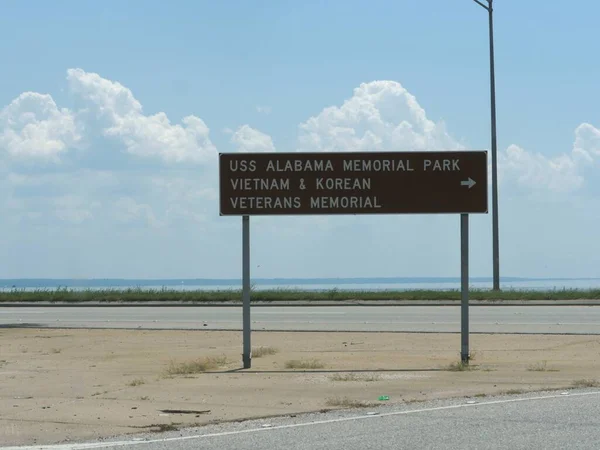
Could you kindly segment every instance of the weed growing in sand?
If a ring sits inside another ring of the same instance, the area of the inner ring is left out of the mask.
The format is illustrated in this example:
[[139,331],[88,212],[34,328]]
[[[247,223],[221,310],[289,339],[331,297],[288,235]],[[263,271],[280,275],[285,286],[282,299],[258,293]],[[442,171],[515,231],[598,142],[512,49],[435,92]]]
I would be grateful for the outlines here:
[[362,407],[375,406],[375,404],[367,402],[355,400],[350,399],[346,397],[339,398],[338,396],[333,398],[328,398],[326,401],[326,406],[332,407],[353,408],[358,408]]
[[288,369],[321,369],[325,367],[323,363],[316,359],[312,359],[310,360],[292,360],[286,361],[285,366]]
[[358,382],[362,381],[367,382],[371,382],[378,381],[379,377],[376,375],[363,375],[352,373],[340,374],[342,373],[336,373],[330,377],[330,380],[336,382],[354,382],[352,381]]
[[280,351],[276,348],[272,347],[268,347],[260,346],[262,347],[257,347],[252,349],[252,357],[255,358],[259,358],[265,356],[273,355],[279,352]]
[[578,388],[596,388],[600,387],[600,381],[599,381],[595,379],[579,379],[581,380],[577,380],[573,381],[572,386]]
[[453,363],[446,367],[446,370],[451,371],[468,371],[477,370],[475,366],[470,365],[467,363],[460,361],[462,362],[459,362]]
[[206,372],[208,371],[215,370],[227,364],[227,359],[223,356],[221,357],[207,357],[188,362],[178,363],[171,362],[165,372],[169,375],[187,375]]
[[134,387],[142,385],[146,383],[144,379],[140,378],[136,379],[135,379],[128,383],[127,385],[131,387]]
[[539,362],[535,364],[533,364],[527,367],[528,372],[529,371],[544,372],[558,372],[558,370],[556,369],[551,369],[547,367],[547,363],[548,362],[544,361],[543,362]]
[[526,391],[522,389],[510,389],[502,391],[498,394],[503,395],[517,395],[525,393]]

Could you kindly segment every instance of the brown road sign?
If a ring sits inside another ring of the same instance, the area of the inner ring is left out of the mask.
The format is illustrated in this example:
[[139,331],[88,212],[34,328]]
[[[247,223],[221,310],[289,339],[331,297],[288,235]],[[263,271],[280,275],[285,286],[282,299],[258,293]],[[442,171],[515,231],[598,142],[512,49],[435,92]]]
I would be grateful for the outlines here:
[[219,155],[220,185],[220,215],[321,215],[344,214],[416,214],[439,213],[488,213],[487,151],[426,151],[419,152],[253,153],[223,153]]

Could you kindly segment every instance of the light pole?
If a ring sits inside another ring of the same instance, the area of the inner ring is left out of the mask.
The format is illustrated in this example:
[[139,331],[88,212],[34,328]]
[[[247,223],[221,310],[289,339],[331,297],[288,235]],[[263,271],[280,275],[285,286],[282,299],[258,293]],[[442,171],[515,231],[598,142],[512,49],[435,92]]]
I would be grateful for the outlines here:
[[499,246],[498,201],[497,166],[496,118],[495,85],[494,54],[493,31],[493,0],[474,0],[475,2],[488,11],[489,17],[489,35],[490,57],[490,79],[491,101],[491,133],[492,175],[492,214],[493,228],[492,232],[493,236],[493,290],[500,290],[499,252]]

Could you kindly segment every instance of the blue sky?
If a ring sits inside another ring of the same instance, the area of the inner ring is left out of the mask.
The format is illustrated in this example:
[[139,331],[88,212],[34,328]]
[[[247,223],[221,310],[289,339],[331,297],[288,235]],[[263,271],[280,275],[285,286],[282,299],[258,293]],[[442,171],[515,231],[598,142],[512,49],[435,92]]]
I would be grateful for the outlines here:
[[[470,0],[392,1],[116,2],[4,2],[0,16],[0,51],[4,58],[0,96],[0,205],[5,212],[0,223],[0,250],[11,256],[0,261],[0,277],[234,277],[239,275],[239,220],[219,218],[214,197],[216,186],[213,153],[223,151],[308,149],[316,136],[328,136],[337,124],[323,109],[338,107],[344,125],[361,135],[368,124],[351,122],[352,111],[372,104],[387,125],[413,120],[405,99],[411,94],[439,132],[431,145],[489,150],[489,73],[486,11]],[[495,28],[499,150],[501,154],[501,272],[508,276],[600,276],[598,160],[600,156],[599,72],[597,18],[600,4],[581,0],[574,9],[561,2],[495,0]],[[458,274],[458,217],[269,218],[253,221],[253,257],[261,266],[255,276],[453,276]],[[490,216],[473,217],[472,275],[491,275]],[[359,90],[362,83],[381,81],[378,100]],[[25,92],[48,95],[51,99],[37,97],[9,106]],[[160,127],[148,118],[163,112],[171,123]],[[176,129],[188,115],[202,121]],[[331,149],[358,142],[329,140]],[[27,120],[35,125],[35,140],[24,129]],[[415,141],[400,141],[407,151]]]

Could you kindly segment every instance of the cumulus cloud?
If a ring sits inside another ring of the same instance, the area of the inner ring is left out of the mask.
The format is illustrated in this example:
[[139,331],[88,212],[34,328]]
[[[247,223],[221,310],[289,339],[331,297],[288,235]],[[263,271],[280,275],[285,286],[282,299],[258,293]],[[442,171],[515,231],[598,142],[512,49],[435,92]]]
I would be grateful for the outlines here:
[[81,141],[81,135],[76,124],[74,115],[69,109],[63,108],[59,109],[50,95],[31,92],[24,92],[15,99],[7,106],[0,111],[0,152],[5,151],[11,156],[19,159],[32,158],[38,158],[56,162],[61,154],[74,147]]
[[530,191],[548,191],[554,193],[566,193],[573,192],[583,187],[585,183],[585,169],[594,165],[600,156],[600,130],[584,122],[575,131],[575,139],[571,153],[564,153],[551,157],[537,153],[529,152],[516,145],[511,145],[504,151],[499,152],[498,161],[499,177],[504,184],[514,183]]
[[463,147],[447,133],[443,123],[435,123],[428,119],[424,109],[420,106],[415,97],[406,90],[400,83],[393,81],[374,81],[369,83],[364,83],[354,89],[353,95],[340,106],[329,106],[317,115],[310,118],[299,126],[299,151],[320,151],[324,152],[347,151],[391,151],[454,150]]
[[34,161],[43,159],[57,162],[72,149],[81,147],[86,139],[90,138],[90,130],[100,129],[100,135],[117,143],[129,154],[144,158],[154,158],[166,163],[180,163],[185,162],[202,163],[216,159],[216,148],[210,138],[210,130],[203,120],[193,115],[184,116],[180,124],[172,124],[164,112],[148,115],[144,114],[142,106],[129,89],[117,82],[106,79],[97,74],[76,68],[67,70],[68,91],[75,96],[81,108],[73,110],[58,107],[51,95],[32,92],[24,92],[0,112],[0,152],[5,152],[12,158],[19,158]]
[[275,152],[275,147],[272,138],[268,135],[247,125],[243,125],[231,136],[231,141],[236,147],[239,152]]
[[573,157],[565,154],[552,158],[539,154],[528,152],[516,145],[511,145],[503,152],[499,152],[498,159],[498,167],[504,183],[516,181],[520,186],[535,190],[541,189],[559,193],[569,192],[579,189],[583,184],[583,176],[579,173],[577,164]]
[[121,141],[129,153],[143,157],[157,157],[168,163],[175,162],[205,162],[216,156],[216,149],[209,137],[209,129],[203,120],[193,115],[184,117],[181,124],[172,125],[164,111],[148,116],[143,114],[141,103],[135,98],[130,90],[119,83],[108,80],[95,73],[89,73],[79,69],[68,69],[67,74],[70,90],[85,102],[89,103],[97,116],[105,121],[106,125],[103,131],[105,136],[115,138]]
[[[429,119],[424,109],[412,94],[396,81],[383,80],[364,83],[354,89],[353,95],[338,106],[328,106],[318,114],[299,125],[298,150],[327,152],[346,151],[397,151],[464,150],[469,149],[448,133],[444,123],[436,123]],[[600,155],[600,130],[587,123],[583,123],[575,131],[575,140],[572,150],[555,156],[549,156],[529,151],[514,144],[498,153],[498,165],[500,181],[505,185],[515,186],[523,190],[536,192],[567,193],[580,189],[585,183],[584,169],[596,164]]]
[[576,136],[573,150],[574,158],[579,162],[583,164],[593,163],[596,159],[600,159],[600,130],[588,123],[582,123],[575,131]]
[[[116,82],[78,68],[67,71],[68,89],[75,101],[71,109],[58,107],[51,95],[25,92],[0,111],[0,206],[5,213],[0,221],[0,234],[13,236],[0,244],[18,254],[29,247],[27,269],[10,269],[31,276],[29,261],[39,261],[40,250],[54,245],[62,251],[48,251],[48,259],[39,263],[39,273],[68,271],[83,246],[92,245],[88,267],[107,267],[107,272],[92,272],[126,276],[147,271],[164,277],[163,269],[174,275],[219,276],[236,271],[239,247],[230,243],[239,237],[239,221],[218,217],[218,172],[214,165],[216,150],[210,139],[210,130],[201,119],[192,115],[173,125],[165,113],[147,114],[130,89]],[[257,258],[267,261],[290,261],[289,266],[275,265],[267,275],[296,273],[304,277],[312,274],[357,273],[366,269],[355,261],[382,261],[377,270],[383,273],[393,266],[407,273],[416,270],[450,270],[445,258],[452,250],[450,240],[436,228],[445,218],[394,217],[373,219],[318,217],[256,219]],[[339,151],[450,150],[467,148],[448,132],[443,123],[432,121],[413,95],[395,81],[376,81],[359,85],[345,100],[322,110],[299,125],[297,151]],[[553,157],[512,145],[498,153],[503,193],[512,185],[520,190],[510,207],[525,218],[524,210],[537,218],[544,204],[522,193],[537,192],[540,198],[560,198],[567,205],[585,196],[559,196],[553,194],[575,192],[593,179],[586,171],[597,167],[600,156],[600,130],[585,122],[575,130],[573,147]],[[236,129],[223,129],[225,144],[240,152],[276,152],[272,137],[246,124]],[[430,268],[431,258],[401,267],[389,262],[423,244],[421,237],[435,235],[439,241],[436,268]],[[118,151],[127,156],[100,170],[85,158],[69,160],[73,150],[110,156]],[[70,162],[52,170],[23,171],[12,162],[18,159],[36,161],[45,160]],[[409,241],[392,239],[400,221],[414,230]],[[134,247],[142,255],[137,269],[127,258],[115,258],[114,254],[135,255]],[[338,259],[348,251],[347,241],[362,236],[353,250],[357,257]],[[594,226],[588,206],[578,219]],[[172,255],[168,265],[165,258],[152,260],[152,254]],[[80,239],[79,246],[64,246],[74,238]],[[147,164],[140,170],[142,160],[153,160],[161,164]],[[545,237],[529,254],[547,244]],[[370,242],[389,234],[381,245]],[[545,224],[555,211],[546,209]],[[212,253],[220,258],[197,258]],[[275,247],[269,244],[276,239],[283,243]],[[537,225],[532,217],[525,226]],[[52,232],[52,241],[45,239],[48,232]],[[560,231],[566,222],[552,228]],[[331,260],[322,257],[324,253],[331,255]],[[299,258],[285,258],[292,253]]]

